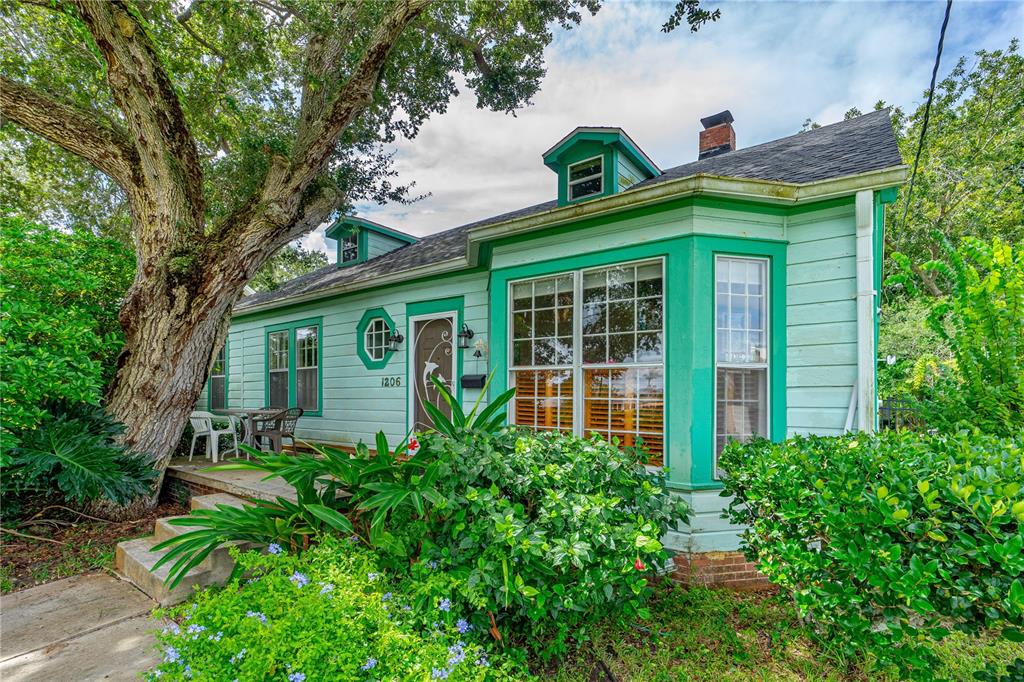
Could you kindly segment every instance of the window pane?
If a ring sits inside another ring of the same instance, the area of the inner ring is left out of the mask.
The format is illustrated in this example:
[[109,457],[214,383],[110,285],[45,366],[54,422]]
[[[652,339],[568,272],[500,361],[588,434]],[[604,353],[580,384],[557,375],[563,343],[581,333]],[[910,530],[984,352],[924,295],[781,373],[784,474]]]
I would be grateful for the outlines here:
[[348,262],[357,260],[358,256],[358,234],[353,234],[343,238],[341,252],[342,262]]
[[289,365],[288,351],[289,351],[289,331],[280,331],[269,334],[269,366],[270,370],[287,370]]
[[390,329],[383,318],[374,318],[366,328],[364,338],[364,347],[367,354],[372,360],[379,360],[383,359],[387,352],[388,339],[390,335]]
[[210,384],[210,404],[213,409],[226,409],[227,405],[226,384],[226,378],[224,375],[211,377]]
[[598,174],[602,173],[602,158],[599,157],[569,166],[569,180],[570,182]]
[[512,367],[542,366],[560,366],[571,365],[573,361],[573,276],[556,276],[512,284],[512,310],[510,314],[510,327],[512,331]]
[[728,258],[719,258],[716,263],[716,357],[719,362],[734,364],[767,363],[767,262],[763,260]]
[[755,435],[768,436],[767,391],[767,369],[751,369],[719,368],[717,372],[716,411],[716,452],[720,453],[727,442],[734,439],[744,441]]
[[578,183],[570,185],[570,199],[576,199],[591,195],[600,193],[602,189],[602,181],[600,175],[591,179],[582,181]]
[[664,443],[664,381],[662,367],[651,368],[607,369],[586,369],[583,374],[584,406],[584,433],[597,433],[608,440],[617,439],[622,447],[632,447],[642,444],[650,456],[648,463],[659,466],[663,463]]
[[317,408],[317,396],[318,392],[317,387],[317,368],[296,369],[296,406],[308,411],[315,411]]
[[512,420],[514,424],[525,426],[540,430],[572,429],[572,373],[568,370],[519,370],[513,372],[513,384],[517,391],[513,404]]
[[288,408],[288,372],[286,371],[271,371],[269,377],[269,392],[270,406],[278,408]]
[[316,367],[318,364],[318,328],[314,326],[312,327],[305,327],[296,329],[296,362],[297,368],[303,368]]

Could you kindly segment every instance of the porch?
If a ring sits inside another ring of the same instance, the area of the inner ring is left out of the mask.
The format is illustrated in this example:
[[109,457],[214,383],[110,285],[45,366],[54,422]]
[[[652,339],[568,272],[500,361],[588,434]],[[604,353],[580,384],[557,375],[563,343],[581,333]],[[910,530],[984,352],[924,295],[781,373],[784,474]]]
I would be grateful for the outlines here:
[[[273,501],[279,496],[292,501],[296,501],[295,491],[291,486],[279,478],[264,480],[265,474],[258,471],[240,471],[208,470],[212,465],[209,460],[196,456],[191,462],[185,457],[172,458],[166,473],[167,480],[165,490],[173,492],[176,487],[184,487],[191,496],[226,493],[243,499]],[[225,462],[234,461],[234,458],[226,458]]]

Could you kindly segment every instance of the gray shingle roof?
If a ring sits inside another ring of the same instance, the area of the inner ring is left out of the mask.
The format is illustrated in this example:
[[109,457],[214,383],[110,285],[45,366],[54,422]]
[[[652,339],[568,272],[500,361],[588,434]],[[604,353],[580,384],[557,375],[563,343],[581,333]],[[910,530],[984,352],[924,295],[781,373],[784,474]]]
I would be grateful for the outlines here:
[[[879,110],[862,116],[751,147],[670,168],[660,175],[637,184],[626,192],[668,181],[698,174],[799,183],[805,183],[857,174],[902,165],[902,161],[891,126],[888,110]],[[287,282],[274,291],[254,293],[240,300],[235,306],[235,313],[241,313],[251,307],[306,294],[340,285],[365,282],[368,286],[376,278],[460,257],[465,254],[467,233],[473,228],[523,217],[555,208],[557,201],[549,201],[440,232],[360,264],[340,268],[333,264]]]

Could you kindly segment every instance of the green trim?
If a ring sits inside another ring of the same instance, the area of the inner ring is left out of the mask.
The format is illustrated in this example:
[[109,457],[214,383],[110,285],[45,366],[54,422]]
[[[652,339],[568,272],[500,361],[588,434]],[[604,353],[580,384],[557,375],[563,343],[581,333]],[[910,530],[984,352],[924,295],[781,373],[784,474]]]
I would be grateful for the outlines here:
[[771,315],[770,327],[771,359],[770,378],[771,414],[771,437],[777,441],[786,438],[786,257],[788,243],[776,240],[698,235],[687,235],[610,250],[492,270],[490,290],[490,354],[494,376],[489,390],[492,397],[506,390],[508,379],[508,285],[509,281],[650,258],[664,257],[665,338],[665,464],[671,486],[718,486],[714,478],[714,406],[710,396],[714,396],[714,258],[716,254],[765,257],[770,259]]
[[273,332],[289,331],[288,366],[288,407],[296,407],[296,329],[306,327],[317,326],[317,410],[304,412],[304,416],[317,417],[322,416],[323,410],[323,351],[324,341],[322,317],[318,316],[287,322],[264,326],[264,383],[265,405],[270,405],[270,398],[269,355],[270,351],[269,336]]
[[224,340],[224,367],[225,389],[225,406],[222,408],[215,408],[212,403],[212,375],[208,377],[207,384],[207,399],[208,411],[213,412],[223,411],[228,408],[230,404],[229,399],[229,362],[230,336]]
[[616,131],[581,131],[573,134],[555,148],[546,153],[543,157],[544,164],[553,170],[557,171],[568,164],[562,157],[581,142],[596,142],[621,149],[640,170],[645,171],[651,178],[661,174],[661,170],[654,166],[632,141],[620,132]]
[[373,231],[393,238],[408,244],[414,243],[418,241],[416,237],[399,231],[369,220],[353,216],[346,216],[336,221],[325,231],[325,235],[329,238],[336,239],[335,234],[340,231],[341,226],[346,225],[353,225],[363,229]]
[[365,349],[365,332],[371,322],[376,319],[382,318],[393,333],[398,329],[391,317],[383,307],[375,307],[365,311],[356,327],[356,343],[357,353],[366,368],[370,370],[382,369],[386,366],[396,351],[386,350],[383,358],[379,360],[373,359]]
[[710,452],[710,457],[695,458],[690,484],[713,484],[717,479],[715,469],[715,413],[716,369],[715,270],[716,258],[733,256],[767,258],[769,262],[769,342],[770,346],[769,379],[769,437],[775,441],[785,440],[787,431],[787,406],[786,271],[787,243],[764,241],[759,243],[743,238],[701,236],[696,238],[695,301],[707,300],[707,305],[695,305],[694,329],[709,329],[710,334],[701,334],[694,346],[694,396],[712,396],[711,400],[699,405],[693,431],[693,441],[696,452]]
[[[437,299],[406,303],[406,324],[407,328],[406,339],[408,351],[413,351],[412,345],[414,337],[411,317],[456,311],[455,330],[456,337],[452,339],[456,376],[452,378],[456,397],[461,402],[462,396],[461,378],[463,374],[463,352],[458,347],[458,339],[457,335],[464,323],[464,296],[456,296]],[[407,386],[412,386],[411,368],[412,362],[406,362],[406,378]],[[407,412],[411,421],[412,405],[407,403]]]

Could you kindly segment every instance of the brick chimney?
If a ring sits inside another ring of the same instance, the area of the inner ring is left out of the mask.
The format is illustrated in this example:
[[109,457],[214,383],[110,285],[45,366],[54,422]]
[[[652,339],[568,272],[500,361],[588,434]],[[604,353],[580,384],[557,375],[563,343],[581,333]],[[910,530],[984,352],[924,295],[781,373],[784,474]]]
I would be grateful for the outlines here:
[[700,119],[704,128],[699,135],[699,154],[698,159],[703,159],[736,150],[736,143],[735,132],[731,124],[734,120],[730,111],[726,110],[714,115]]

